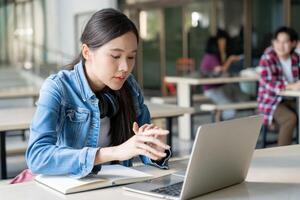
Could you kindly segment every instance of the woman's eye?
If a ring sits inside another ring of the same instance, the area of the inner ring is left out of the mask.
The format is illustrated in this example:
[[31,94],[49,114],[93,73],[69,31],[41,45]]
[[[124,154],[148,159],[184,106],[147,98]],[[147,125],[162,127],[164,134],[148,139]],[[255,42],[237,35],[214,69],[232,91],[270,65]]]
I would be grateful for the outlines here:
[[119,59],[120,57],[121,56],[117,56],[111,55],[111,57],[115,59]]
[[130,60],[136,58],[134,56],[131,56],[127,58],[130,59]]

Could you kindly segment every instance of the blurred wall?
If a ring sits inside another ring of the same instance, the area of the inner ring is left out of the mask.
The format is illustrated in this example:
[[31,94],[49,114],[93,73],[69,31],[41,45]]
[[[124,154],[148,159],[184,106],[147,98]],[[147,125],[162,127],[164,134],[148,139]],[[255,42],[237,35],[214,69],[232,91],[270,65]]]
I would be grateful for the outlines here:
[[[77,54],[76,49],[75,38],[76,34],[75,25],[75,16],[80,14],[91,13],[104,8],[117,8],[117,1],[115,0],[67,0],[46,0],[46,18],[47,24],[46,31],[47,29],[46,38],[46,42],[49,49],[56,49],[67,55],[74,56]],[[63,63],[70,62],[70,58],[66,58],[64,55],[63,59]],[[50,63],[52,58],[58,60],[49,55],[47,59]]]

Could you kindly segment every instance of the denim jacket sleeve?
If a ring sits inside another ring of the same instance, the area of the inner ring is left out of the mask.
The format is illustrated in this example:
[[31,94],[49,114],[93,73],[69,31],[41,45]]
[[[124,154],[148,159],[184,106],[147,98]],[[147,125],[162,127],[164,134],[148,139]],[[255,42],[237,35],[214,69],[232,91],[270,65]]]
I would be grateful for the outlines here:
[[[129,82],[133,90],[134,102],[137,114],[137,122],[141,127],[143,124],[150,123],[151,119],[150,120],[150,115],[149,111],[147,107],[144,103],[144,98],[141,90],[138,84],[131,74],[131,76],[128,79]],[[140,158],[144,164],[147,164],[152,165],[158,167],[162,169],[168,169],[168,161],[171,156],[171,150],[168,150],[166,151],[167,155],[165,158],[160,161],[154,161],[152,160],[148,157],[141,155],[140,154]]]
[[64,174],[68,174],[76,178],[80,178],[86,176],[92,171],[95,157],[98,148],[85,147],[81,149],[76,149],[66,146],[58,146],[57,143],[59,135],[59,131],[61,124],[60,114],[63,92],[58,80],[55,79],[55,76],[51,76],[46,80],[41,89],[36,111],[30,129],[30,137],[28,147],[25,155],[28,166],[33,173],[55,175]]

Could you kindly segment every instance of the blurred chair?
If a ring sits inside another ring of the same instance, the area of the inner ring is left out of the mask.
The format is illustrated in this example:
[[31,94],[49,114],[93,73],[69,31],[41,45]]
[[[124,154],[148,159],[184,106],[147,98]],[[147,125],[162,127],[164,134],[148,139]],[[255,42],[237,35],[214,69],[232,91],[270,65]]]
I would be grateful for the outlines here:
[[[182,76],[186,75],[191,74],[194,72],[195,72],[195,60],[191,58],[187,58],[181,57],[183,58],[178,58],[176,61],[176,76]],[[166,90],[166,94],[163,95],[166,96],[170,96],[168,95],[175,96],[176,94],[176,88],[175,84],[171,83],[167,83],[165,82],[163,83]]]
[[176,96],[176,88],[175,84],[171,83],[168,83],[164,81],[163,84],[166,89],[164,96]]
[[195,72],[195,60],[191,58],[186,58],[182,57],[184,58],[178,58],[176,61],[176,75],[178,76],[183,75],[187,75],[192,73]]
[[268,141],[267,138],[267,134],[270,132],[274,133],[278,133],[278,130],[270,130],[268,126],[269,125],[263,125],[262,128],[262,148],[266,148],[268,144],[269,145],[278,143],[276,142],[278,141]]
[[[276,141],[272,140],[274,141],[267,140],[267,137],[268,133],[278,134],[279,130],[278,131],[278,127],[274,126],[276,127],[271,128],[267,125],[263,125],[262,128],[262,148],[266,148],[268,145],[277,144],[277,139]],[[296,134],[295,136],[293,135],[292,143],[293,142],[297,143],[295,144],[300,144],[298,143],[299,139],[298,127],[296,127]]]

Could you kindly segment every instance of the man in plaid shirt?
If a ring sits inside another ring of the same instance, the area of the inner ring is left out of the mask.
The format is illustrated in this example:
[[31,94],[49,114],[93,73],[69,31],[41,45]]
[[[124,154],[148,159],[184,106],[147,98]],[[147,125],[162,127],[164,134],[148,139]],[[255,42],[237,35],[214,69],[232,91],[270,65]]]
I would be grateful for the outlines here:
[[298,54],[293,51],[297,40],[296,32],[290,28],[286,27],[281,27],[275,32],[272,43],[272,47],[269,47],[264,53],[259,63],[261,79],[260,78],[258,96],[259,110],[264,116],[264,125],[271,125],[273,120],[279,125],[279,132],[278,145],[286,145],[291,144],[292,140],[293,131],[296,126],[297,120],[297,116],[294,110],[295,102],[290,100],[284,99],[279,95],[279,92],[286,89],[295,90],[300,89],[300,83],[299,79],[300,71],[300,58]]

